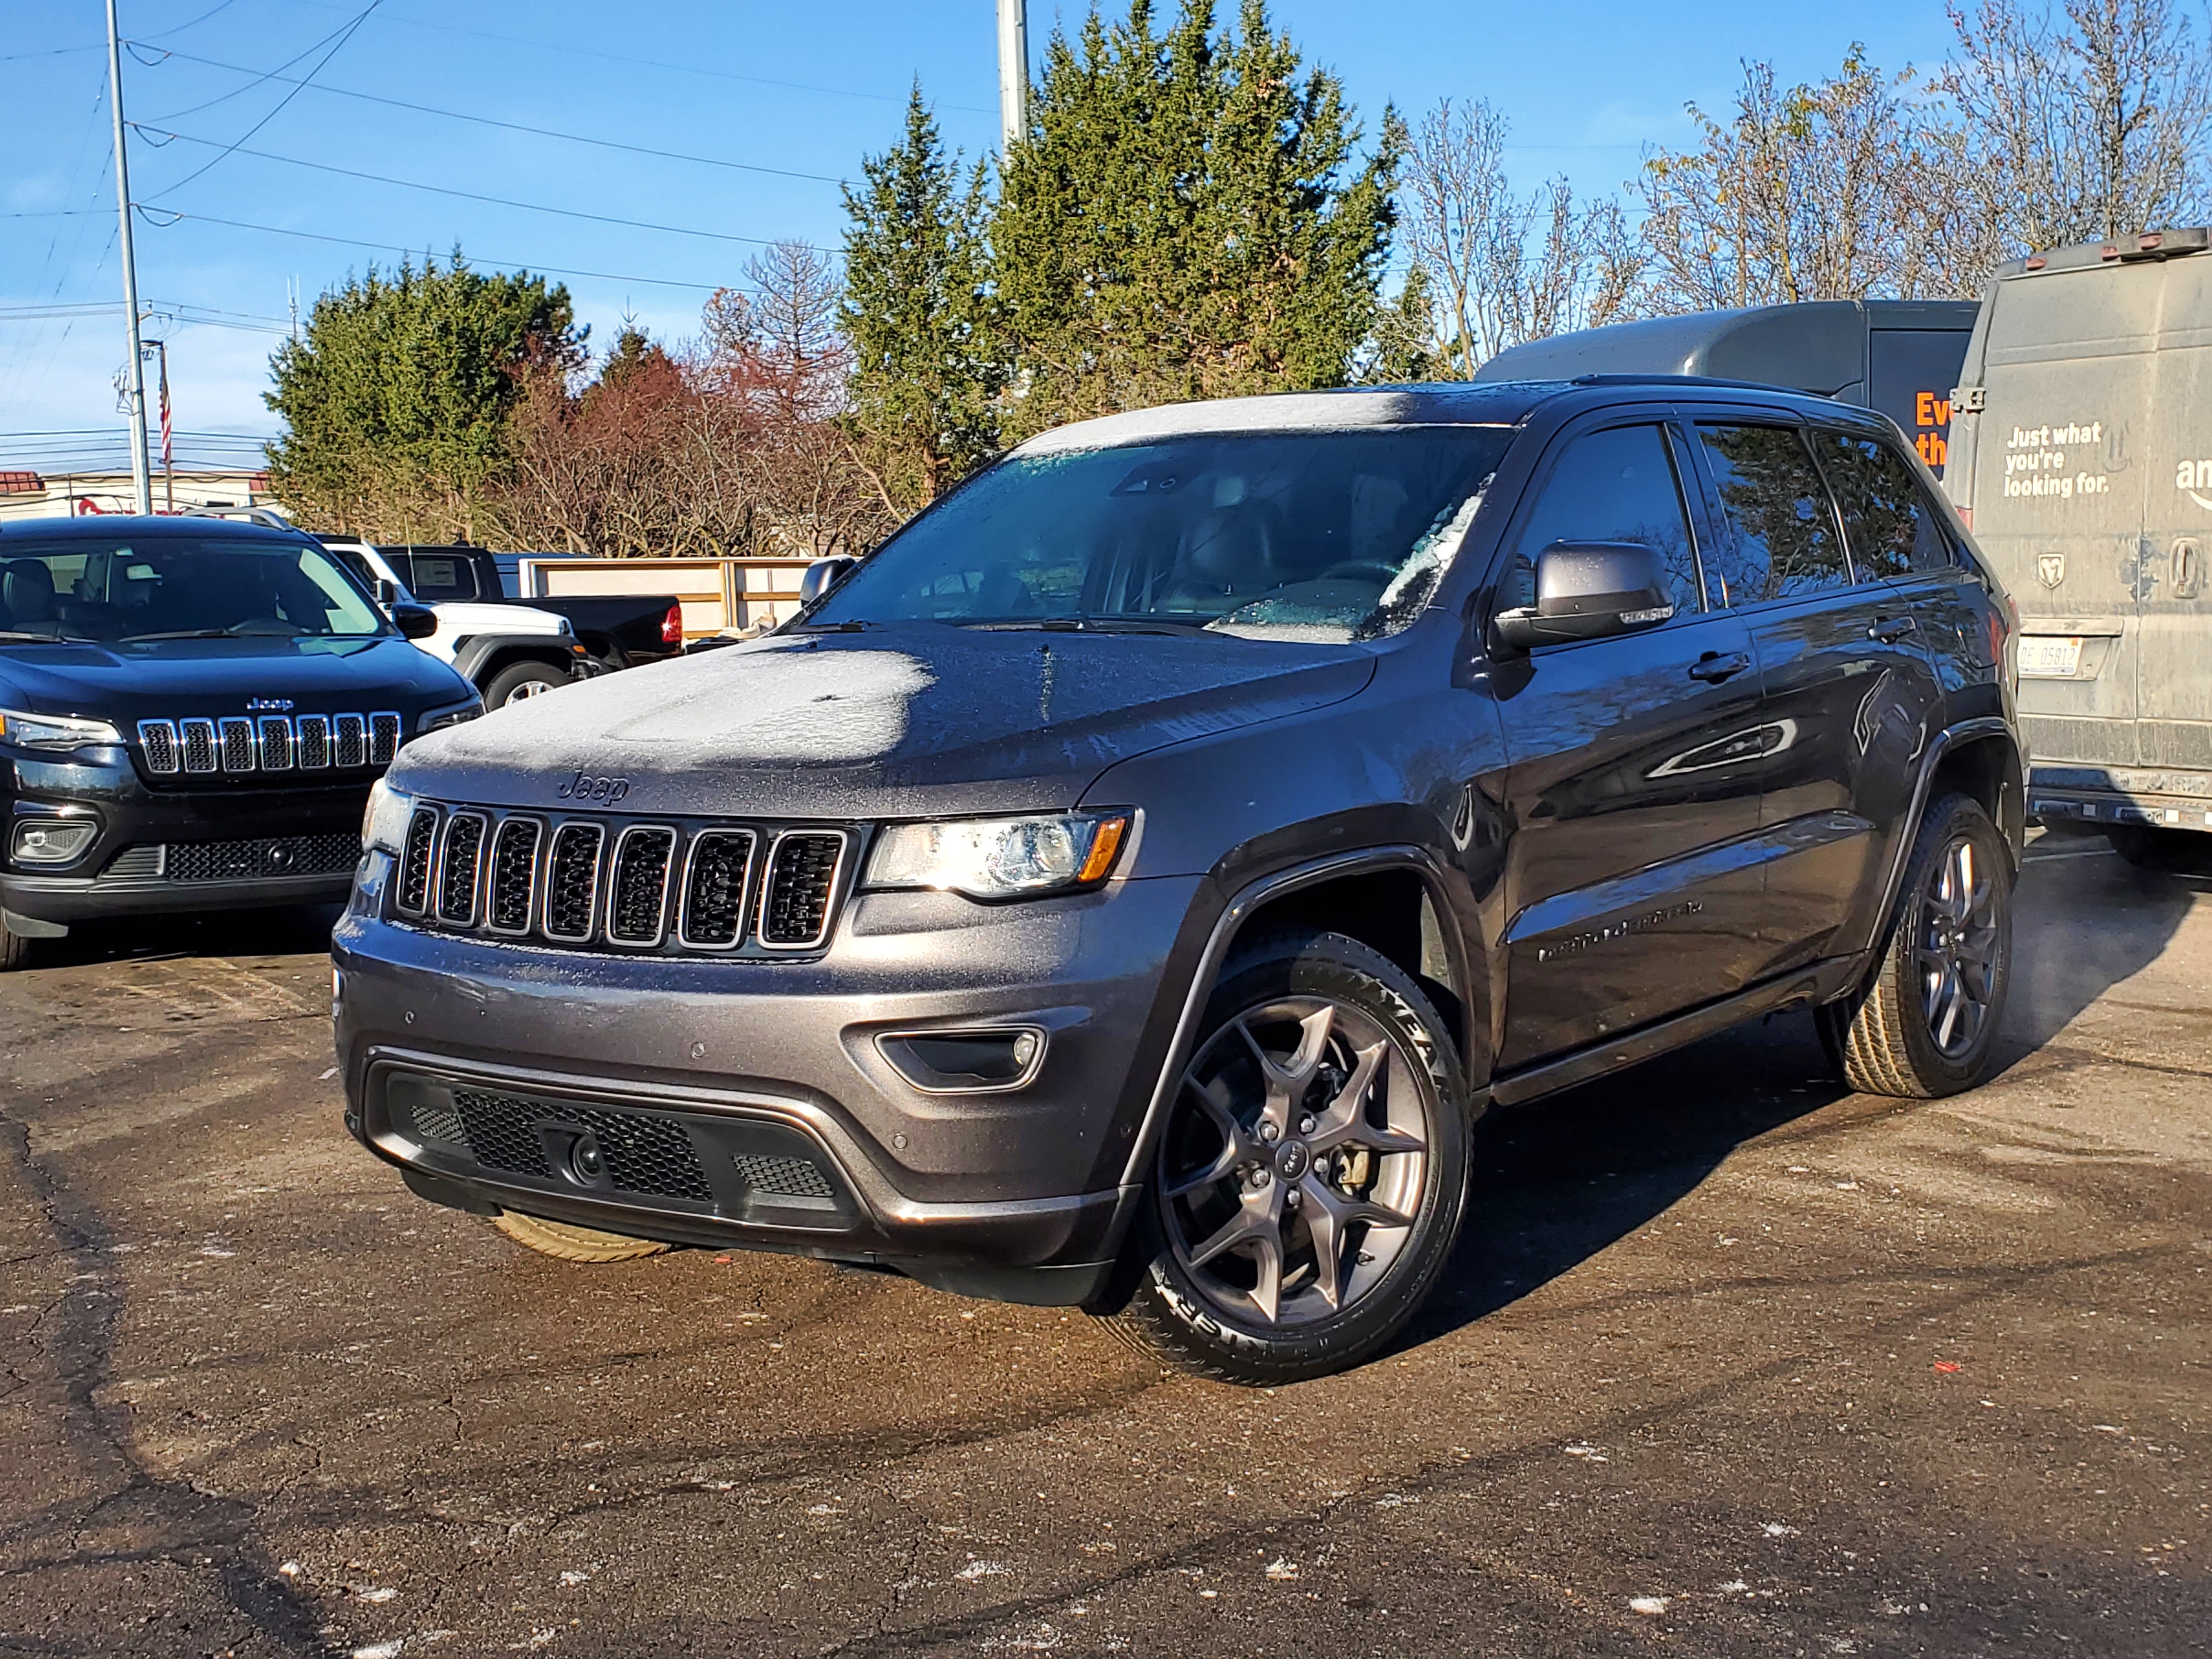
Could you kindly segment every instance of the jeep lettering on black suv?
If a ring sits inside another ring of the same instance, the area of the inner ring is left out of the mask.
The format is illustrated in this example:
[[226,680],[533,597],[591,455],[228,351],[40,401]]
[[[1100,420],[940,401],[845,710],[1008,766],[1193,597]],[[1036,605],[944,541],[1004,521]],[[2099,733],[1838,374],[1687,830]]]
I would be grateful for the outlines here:
[[1467,1199],[1471,1121],[1776,1009],[1808,1007],[1857,1089],[1929,1097],[1970,1086],[1987,1065],[2008,976],[2009,901],[2022,825],[2005,599],[1887,420],[1826,401],[1721,382],[1621,380],[1352,391],[1203,404],[1088,422],[1026,442],[910,523],[774,638],[542,698],[410,748],[377,793],[361,879],[336,936],[337,1032],[353,1130],[425,1197],[480,1213],[549,1255],[600,1261],[688,1243],[885,1264],[954,1291],[1088,1309],[1177,1363],[1239,1381],[1290,1380],[1359,1360],[1388,1342],[1444,1271]]
[[428,612],[402,606],[397,625],[319,544],[297,532],[199,518],[104,517],[13,522],[0,529],[0,805],[7,814],[0,858],[0,969],[21,966],[33,943],[95,917],[334,902],[344,898],[360,855],[359,829],[370,785],[416,734],[476,715],[481,704],[466,682],[408,643],[400,630],[428,627]]

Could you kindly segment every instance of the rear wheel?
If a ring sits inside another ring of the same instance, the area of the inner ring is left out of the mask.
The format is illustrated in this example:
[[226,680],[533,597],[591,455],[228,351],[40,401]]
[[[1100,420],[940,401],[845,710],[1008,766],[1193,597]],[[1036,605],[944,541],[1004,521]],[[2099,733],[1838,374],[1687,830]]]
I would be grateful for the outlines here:
[[2173,873],[2212,873],[2212,834],[2185,830],[2172,830],[2147,826],[2115,826],[2106,832],[2113,848],[2129,863],[2145,869]]
[[1272,938],[1237,957],[1211,1000],[1199,1042],[1168,1110],[1133,1247],[1140,1265],[1131,1298],[1109,1322],[1126,1340],[1179,1368],[1243,1384],[1286,1383],[1356,1364],[1382,1347],[1425,1299],[1457,1237],[1467,1193],[1468,1109],[1449,1032],[1413,979],[1378,953],[1340,934],[1308,933]]
[[558,668],[541,662],[527,661],[512,664],[494,675],[483,689],[483,696],[486,708],[497,708],[538,696],[569,684],[567,676]]
[[660,1254],[672,1248],[664,1243],[611,1233],[505,1210],[494,1218],[495,1226],[510,1239],[543,1255],[568,1262],[590,1264],[610,1263]]
[[1954,794],[1936,803],[1923,821],[1906,872],[1888,945],[1872,984],[1856,995],[1817,1011],[1821,1036],[1847,1085],[1856,1091],[1910,1098],[1936,1098],[1972,1087],[1987,1070],[2001,1019],[2010,973],[2012,867],[2007,847],[1983,807],[1968,796]]

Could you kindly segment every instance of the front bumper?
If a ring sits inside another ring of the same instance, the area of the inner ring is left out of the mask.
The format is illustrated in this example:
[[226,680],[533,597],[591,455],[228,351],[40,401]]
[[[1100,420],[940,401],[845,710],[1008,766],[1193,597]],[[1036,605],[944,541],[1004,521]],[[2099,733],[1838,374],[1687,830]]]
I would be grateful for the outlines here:
[[[306,787],[211,785],[198,788],[150,788],[138,777],[124,750],[92,750],[64,761],[16,754],[0,758],[0,909],[44,933],[96,918],[341,902],[348,893],[369,778]],[[85,852],[66,866],[39,866],[9,860],[15,827],[21,819],[54,817],[94,823],[98,833]]]
[[[428,1196],[469,1208],[506,1208],[670,1242],[763,1249],[878,1263],[964,1293],[1064,1305],[1085,1302],[1102,1283],[1134,1194],[1121,1180],[1182,996],[1176,970],[1200,896],[1198,878],[1125,881],[1095,894],[992,908],[942,893],[860,894],[848,905],[828,951],[813,961],[750,961],[608,954],[491,943],[380,921],[390,860],[373,853],[333,941],[339,986],[333,1018],[353,1133]],[[1023,1086],[991,1092],[929,1093],[910,1085],[876,1046],[880,1033],[1021,1026],[1047,1034],[1042,1058]],[[732,1172],[762,1158],[812,1168],[783,1195]],[[583,1171],[574,1153],[585,1134],[605,1154],[603,1168]]]

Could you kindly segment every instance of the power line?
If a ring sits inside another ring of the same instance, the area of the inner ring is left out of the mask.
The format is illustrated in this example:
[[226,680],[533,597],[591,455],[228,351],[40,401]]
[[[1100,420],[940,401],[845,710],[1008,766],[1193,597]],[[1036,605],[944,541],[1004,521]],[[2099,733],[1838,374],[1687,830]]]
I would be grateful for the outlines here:
[[[836,177],[668,150],[567,132],[410,102],[319,83],[311,88],[318,92],[478,125],[633,154],[739,171],[837,185],[846,182]],[[306,81],[178,52],[168,54],[184,60],[230,71],[307,86]]]
[[[410,256],[428,250],[216,217],[170,209],[156,210],[171,216],[167,222],[188,221]],[[500,269],[683,289],[710,293],[738,284],[695,283],[635,275],[582,270],[478,256],[477,262]]]
[[313,69],[282,100],[234,143],[185,178],[157,192],[152,200],[174,193],[216,167],[281,113],[345,46],[384,0],[369,0],[368,5],[340,30],[334,32],[335,40]]
[[[627,218],[497,197],[362,171],[283,155],[234,146],[227,151],[356,179],[486,204],[617,226],[763,246],[775,246],[775,240]],[[144,137],[218,147],[218,142],[133,122],[131,125]]]
[[[223,226],[408,256],[428,251],[423,246],[394,245],[222,218],[161,207],[150,211],[166,217],[155,218],[148,214],[148,222],[162,229],[185,221]],[[503,259],[478,255],[473,261],[494,268],[713,292],[745,285],[740,283],[708,283],[560,267],[533,261]],[[76,216],[102,211],[99,210],[47,210],[0,213],[0,219],[64,216]]]
[[[751,76],[705,66],[593,50],[532,38],[490,32],[434,22],[395,12],[386,12],[386,21],[404,26],[495,41],[593,59],[631,64],[787,90],[902,105],[907,95],[854,90]],[[936,107],[988,116],[994,112],[978,106],[943,104]]]

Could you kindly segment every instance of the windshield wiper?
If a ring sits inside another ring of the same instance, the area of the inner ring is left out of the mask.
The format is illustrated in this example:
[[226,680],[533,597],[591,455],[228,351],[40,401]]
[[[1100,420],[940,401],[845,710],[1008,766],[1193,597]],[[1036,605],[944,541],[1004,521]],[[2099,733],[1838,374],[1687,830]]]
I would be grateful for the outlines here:
[[1089,616],[1036,618],[998,618],[963,624],[975,629],[999,631],[1042,631],[1181,635],[1208,633],[1207,624],[1199,622],[1134,616],[1106,617]]
[[848,633],[862,631],[878,625],[869,621],[854,619],[832,622],[799,624],[790,631],[797,633]]
[[196,629],[128,635],[122,636],[120,642],[138,642],[154,641],[225,638],[233,636],[228,629]]
[[10,643],[23,642],[94,642],[90,636],[58,633],[44,634],[19,630],[0,630],[0,642]]

